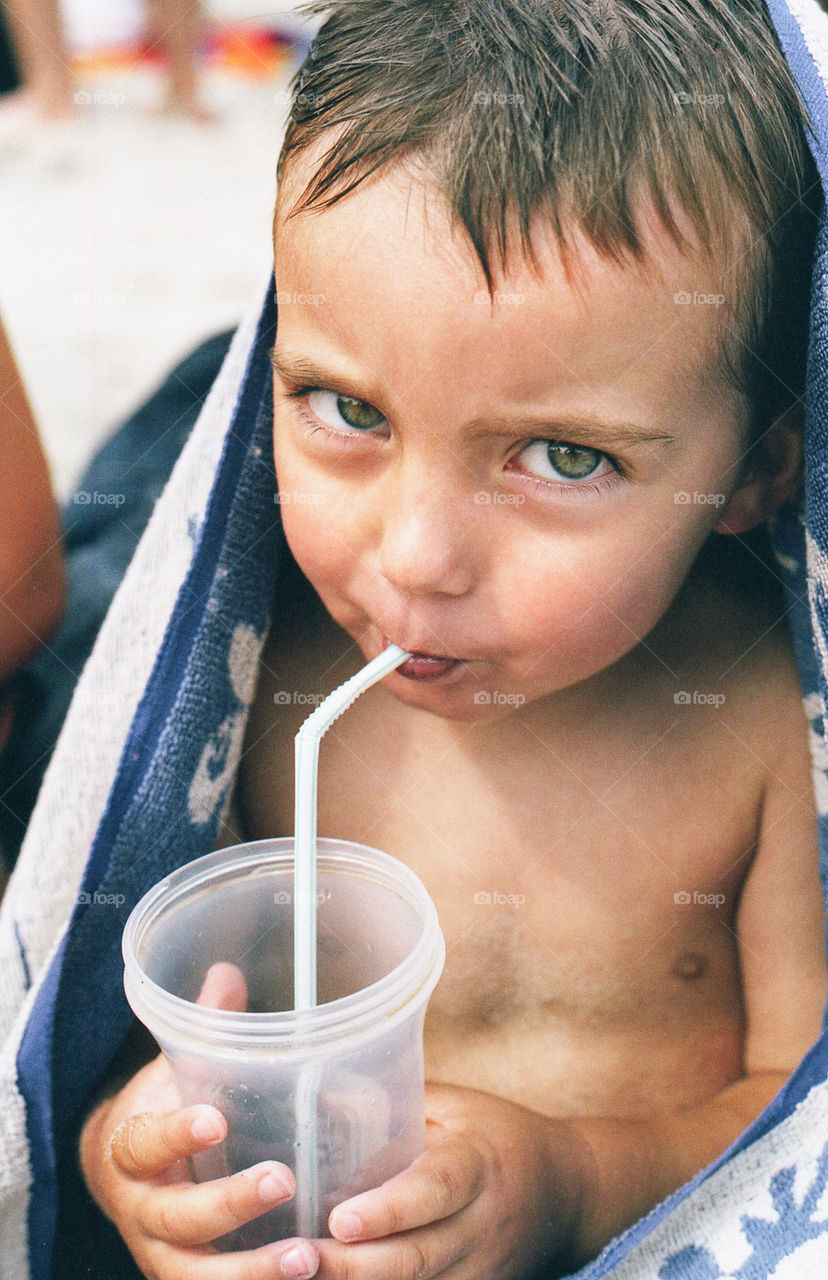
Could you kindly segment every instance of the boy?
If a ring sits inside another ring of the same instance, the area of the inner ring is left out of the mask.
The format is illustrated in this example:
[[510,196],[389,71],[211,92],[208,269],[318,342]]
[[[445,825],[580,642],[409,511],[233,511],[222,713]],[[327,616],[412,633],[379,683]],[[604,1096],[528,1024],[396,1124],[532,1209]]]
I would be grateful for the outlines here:
[[[558,1275],[574,1268],[726,1148],[772,1098],[819,1033],[826,977],[810,770],[797,679],[771,578],[714,563],[713,534],[743,538],[798,488],[805,280],[814,230],[804,198],[812,179],[794,91],[761,5],[670,0],[640,17],[639,4],[487,0],[479,5],[341,0],[308,56],[282,158],[274,238],[280,321],[274,353],[274,446],[284,528],[297,565],[294,612],[275,621],[264,658],[228,840],[291,832],[291,740],[308,707],[273,695],[329,688],[393,641],[414,657],[358,703],[325,739],[318,832],[376,844],[410,863],[434,897],[447,940],[448,962],[426,1018],[429,1149],[407,1172],[333,1211],[330,1240],[278,1242],[252,1254],[217,1254],[210,1242],[293,1193],[292,1173],[271,1162],[218,1184],[190,1185],[183,1158],[225,1136],[224,1120],[208,1107],[179,1109],[157,1058],[91,1114],[81,1152],[90,1190],[118,1227],[147,1277],[482,1277]],[[211,972],[201,999],[234,1007],[232,974]]]

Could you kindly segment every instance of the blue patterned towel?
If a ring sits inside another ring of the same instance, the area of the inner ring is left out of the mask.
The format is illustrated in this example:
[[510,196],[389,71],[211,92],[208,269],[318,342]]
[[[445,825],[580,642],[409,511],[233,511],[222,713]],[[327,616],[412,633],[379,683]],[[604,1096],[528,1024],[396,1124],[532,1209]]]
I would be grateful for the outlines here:
[[[78,687],[0,914],[0,1272],[1,1280],[47,1280],[56,1257],[68,1276],[110,1280],[136,1274],[99,1215],[82,1205],[73,1153],[82,1116],[131,1022],[122,992],[121,931],[135,901],[164,874],[213,848],[237,767],[254,680],[285,549],[274,497],[268,352],[275,336],[276,314],[272,280],[233,341],[224,366],[126,574]],[[776,1099],[726,1154],[609,1246],[580,1276],[587,1280],[825,1280],[828,1275],[828,1038],[822,1037]],[[823,215],[815,264],[806,430],[806,519],[790,514],[776,529],[779,571],[786,583],[812,736],[823,870],[828,866],[828,763],[822,715],[828,688],[828,222]],[[816,161],[828,191],[828,15],[815,0],[767,0],[817,131]]]

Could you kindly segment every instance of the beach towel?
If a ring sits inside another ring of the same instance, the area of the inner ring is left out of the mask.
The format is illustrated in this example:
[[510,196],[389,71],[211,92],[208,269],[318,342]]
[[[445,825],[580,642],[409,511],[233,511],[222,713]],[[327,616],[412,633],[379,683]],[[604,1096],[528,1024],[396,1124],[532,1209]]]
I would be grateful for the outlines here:
[[[105,1280],[138,1275],[117,1237],[83,1192],[73,1155],[82,1118],[132,1022],[122,991],[121,932],[131,907],[160,877],[214,847],[232,790],[261,651],[288,554],[281,529],[272,457],[269,350],[275,337],[278,295],[272,277],[243,321],[111,606],[72,702],[0,912],[0,1275],[3,1280],[43,1280],[56,1274]],[[579,1274],[582,1280],[824,1280],[828,1273],[828,1035],[823,1035],[773,1102],[724,1155],[612,1243]],[[811,733],[823,876],[828,868],[828,761],[823,712],[828,694],[828,223],[823,208],[814,268],[806,420],[805,510],[791,507],[775,521],[774,536],[778,575],[785,585]],[[815,0],[768,0],[770,11],[816,130],[814,153],[823,185],[828,185],[828,17]]]

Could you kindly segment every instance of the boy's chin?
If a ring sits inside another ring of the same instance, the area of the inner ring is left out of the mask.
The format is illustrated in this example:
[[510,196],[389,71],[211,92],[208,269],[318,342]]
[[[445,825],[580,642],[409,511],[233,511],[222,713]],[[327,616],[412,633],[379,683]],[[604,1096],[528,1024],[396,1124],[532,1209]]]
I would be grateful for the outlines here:
[[520,708],[526,704],[526,699],[520,695],[494,696],[488,693],[474,691],[411,681],[399,676],[389,682],[384,682],[389,691],[398,701],[444,720],[474,724],[483,724],[506,720],[515,715]]

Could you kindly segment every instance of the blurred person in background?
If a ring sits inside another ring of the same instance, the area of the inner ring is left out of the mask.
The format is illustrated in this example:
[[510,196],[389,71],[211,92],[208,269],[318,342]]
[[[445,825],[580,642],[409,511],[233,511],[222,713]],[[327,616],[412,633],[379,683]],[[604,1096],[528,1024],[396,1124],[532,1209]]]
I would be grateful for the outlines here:
[[[0,100],[0,130],[7,132],[34,127],[45,122],[69,118],[75,113],[75,98],[72,78],[71,59],[61,18],[59,0],[2,0],[8,32],[16,59],[20,85]],[[202,98],[197,67],[197,52],[204,25],[203,13],[197,0],[146,0],[150,41],[161,48],[166,58],[168,82],[160,107],[162,111],[177,112],[199,122],[206,122],[213,117]]]
[[[58,509],[52,487],[49,471],[35,422],[6,334],[0,320],[0,455],[4,459],[0,477],[0,750],[7,745],[17,710],[13,676],[37,651],[53,632],[63,613],[65,594],[65,570]],[[5,884],[5,859],[0,848],[0,891]]]
[[0,105],[0,113],[7,117],[12,111],[18,118],[29,117],[32,122],[59,119],[70,116],[74,110],[70,59],[65,42],[58,0],[3,0],[4,14],[16,61],[20,84]]

